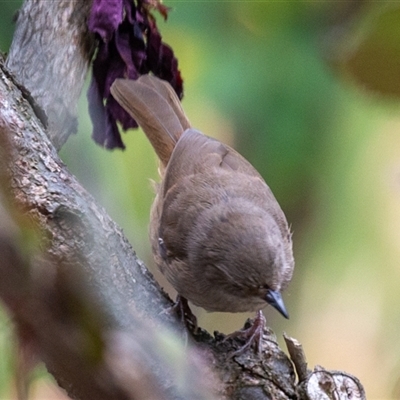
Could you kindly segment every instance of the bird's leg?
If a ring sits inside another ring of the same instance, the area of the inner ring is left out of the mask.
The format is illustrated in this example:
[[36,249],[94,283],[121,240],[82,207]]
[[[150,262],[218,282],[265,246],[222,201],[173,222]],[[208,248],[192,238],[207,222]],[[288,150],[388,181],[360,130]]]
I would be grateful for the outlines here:
[[196,316],[193,314],[189,306],[187,299],[183,297],[178,294],[175,303],[169,308],[164,311],[171,314],[175,312],[180,319],[183,324],[192,332],[196,332],[197,328],[198,328]]
[[177,295],[176,302],[174,306],[178,315],[181,319],[184,324],[193,332],[197,331],[198,326],[196,317],[192,312],[189,306],[188,301],[187,299],[179,295]]
[[266,320],[261,310],[259,310],[252,324],[249,328],[239,330],[230,334],[225,337],[224,341],[231,338],[240,338],[246,340],[245,344],[235,351],[230,355],[231,357],[236,356],[241,354],[252,345],[254,344],[258,355],[261,355],[262,351],[262,341],[264,328],[266,324]]

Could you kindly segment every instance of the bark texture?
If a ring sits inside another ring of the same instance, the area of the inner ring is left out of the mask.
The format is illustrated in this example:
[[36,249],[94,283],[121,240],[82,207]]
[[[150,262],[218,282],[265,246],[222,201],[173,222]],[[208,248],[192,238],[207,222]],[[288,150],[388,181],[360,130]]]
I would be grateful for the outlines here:
[[68,138],[70,134],[76,132],[77,126],[76,114],[77,103],[86,74],[88,65],[94,49],[94,38],[88,32],[86,21],[91,5],[91,1],[74,1],[72,7],[70,1],[26,1],[18,13],[15,33],[6,63],[8,69],[14,76],[20,85],[24,86],[40,108],[45,111],[45,116],[38,111],[42,121],[48,126],[47,133],[58,151]]

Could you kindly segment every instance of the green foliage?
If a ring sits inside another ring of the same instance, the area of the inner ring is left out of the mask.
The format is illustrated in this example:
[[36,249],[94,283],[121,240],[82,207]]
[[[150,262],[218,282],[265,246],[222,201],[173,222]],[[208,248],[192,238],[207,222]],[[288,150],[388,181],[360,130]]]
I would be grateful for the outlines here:
[[1,2],[0,9],[0,52],[6,52],[11,44],[14,27],[13,21],[16,15],[17,10],[21,5],[23,1],[17,0],[11,1],[5,1]]
[[0,398],[6,398],[9,396],[10,384],[13,378],[14,367],[15,351],[12,322],[6,314],[4,310],[0,310],[0,355],[1,353],[0,362]]
[[384,7],[379,7],[375,6],[371,12],[367,13],[355,27],[351,35],[346,35],[339,47],[340,51],[337,62],[341,68],[359,83],[377,94],[383,95],[400,96],[400,81],[398,77],[400,73],[400,7],[395,3],[389,3]]

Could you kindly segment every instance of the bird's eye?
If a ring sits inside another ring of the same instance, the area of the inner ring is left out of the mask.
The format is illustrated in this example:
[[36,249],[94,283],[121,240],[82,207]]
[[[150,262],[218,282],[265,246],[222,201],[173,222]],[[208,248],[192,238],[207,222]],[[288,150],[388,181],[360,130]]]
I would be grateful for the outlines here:
[[160,236],[158,239],[158,240],[160,255],[164,260],[167,259],[167,249],[163,240]]

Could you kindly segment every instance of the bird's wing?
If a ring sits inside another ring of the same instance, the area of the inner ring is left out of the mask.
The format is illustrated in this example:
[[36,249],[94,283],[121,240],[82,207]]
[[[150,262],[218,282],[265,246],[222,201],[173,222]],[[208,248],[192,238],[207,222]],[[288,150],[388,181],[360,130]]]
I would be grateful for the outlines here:
[[205,209],[219,202],[225,202],[235,198],[243,198],[264,209],[274,218],[281,230],[284,240],[291,242],[288,228],[283,212],[267,184],[251,164],[232,148],[204,135],[193,129],[188,129],[183,133],[174,150],[170,159],[159,194],[163,200],[160,210],[160,224],[159,237],[163,237],[172,257],[185,258],[185,246],[182,246],[195,223],[196,218]]
[[164,192],[165,193],[184,177],[189,175],[206,173],[214,169],[219,169],[233,171],[263,180],[261,176],[249,162],[237,152],[229,146],[209,137],[194,129],[189,128],[185,131],[180,138],[172,154],[165,173]]

